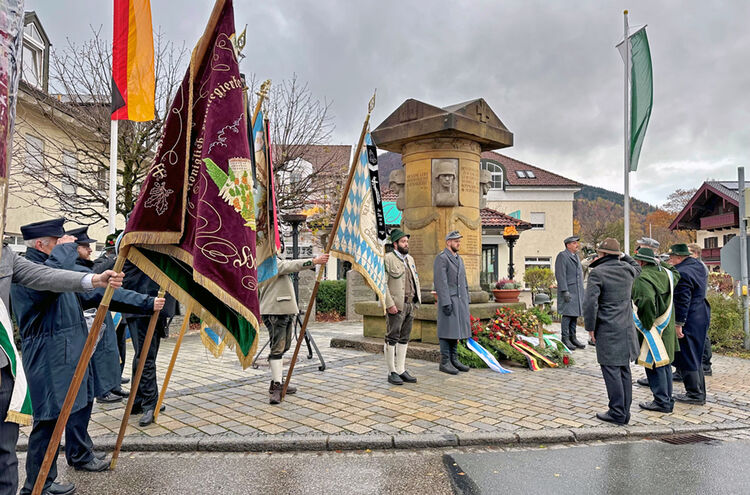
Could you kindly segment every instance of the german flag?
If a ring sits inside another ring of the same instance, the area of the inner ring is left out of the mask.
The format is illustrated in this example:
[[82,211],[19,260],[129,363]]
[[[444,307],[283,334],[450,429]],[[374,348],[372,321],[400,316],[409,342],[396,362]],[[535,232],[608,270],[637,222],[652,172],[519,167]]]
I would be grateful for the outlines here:
[[155,93],[154,52],[150,0],[114,0],[114,24],[112,70],[112,91],[111,116],[112,120],[148,121],[154,119]]

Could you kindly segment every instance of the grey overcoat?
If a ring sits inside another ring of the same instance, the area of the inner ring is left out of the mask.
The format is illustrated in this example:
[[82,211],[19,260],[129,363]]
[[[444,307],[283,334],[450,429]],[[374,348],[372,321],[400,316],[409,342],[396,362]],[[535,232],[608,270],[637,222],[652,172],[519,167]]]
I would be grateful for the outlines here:
[[[583,272],[582,267],[577,255],[566,249],[557,254],[555,265],[555,276],[557,284],[557,312],[562,315],[580,317],[583,313],[584,283]],[[565,298],[566,291],[570,296],[570,301],[566,303]]]
[[592,263],[585,294],[584,307],[585,331],[594,332],[598,364],[608,366],[627,366],[636,359],[639,349],[632,309],[631,294],[634,279],[641,273],[641,268],[630,256],[624,255],[621,260],[615,255],[607,255]]
[[[464,262],[460,256],[455,256],[446,248],[435,257],[434,264],[434,286],[438,297],[437,330],[438,338],[447,339],[465,339],[471,336],[469,305],[469,292]],[[451,315],[446,315],[444,311],[445,306],[451,306]]]

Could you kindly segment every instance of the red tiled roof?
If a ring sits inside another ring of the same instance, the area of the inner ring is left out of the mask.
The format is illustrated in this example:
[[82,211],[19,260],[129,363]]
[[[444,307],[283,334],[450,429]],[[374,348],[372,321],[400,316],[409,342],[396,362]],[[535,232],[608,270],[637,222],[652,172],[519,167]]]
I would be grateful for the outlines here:
[[498,227],[515,226],[519,231],[531,229],[531,224],[527,222],[520,220],[498,211],[488,208],[483,208],[480,212],[483,227]]
[[[507,184],[511,186],[579,187],[582,185],[572,180],[532,165],[528,164],[493,151],[488,151],[481,154],[482,159],[495,160],[505,167],[506,175],[505,179]],[[531,170],[534,174],[536,178],[520,178],[515,172],[519,171],[524,171]]]

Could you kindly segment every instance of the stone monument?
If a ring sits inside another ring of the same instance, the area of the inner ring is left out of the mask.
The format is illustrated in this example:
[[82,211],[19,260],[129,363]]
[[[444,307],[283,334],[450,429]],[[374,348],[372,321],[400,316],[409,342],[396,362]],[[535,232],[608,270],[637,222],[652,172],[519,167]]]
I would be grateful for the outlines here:
[[[433,294],[433,262],[436,255],[444,249],[446,233],[457,229],[463,236],[460,253],[465,263],[470,291],[473,315],[482,318],[490,318],[499,305],[488,303],[489,295],[480,288],[481,257],[482,247],[480,210],[485,191],[489,186],[490,175],[480,170],[480,155],[482,151],[493,150],[513,146],[513,135],[482,98],[442,108],[411,99],[406,100],[372,132],[372,138],[379,148],[401,154],[405,170],[392,172],[388,184],[397,186],[403,213],[402,228],[410,234],[410,253],[414,257],[421,283],[423,304],[415,320],[414,329],[421,327],[422,341],[431,341],[436,314]],[[370,309],[367,303],[358,303],[357,310],[365,315],[365,335],[368,336],[368,316],[376,317],[377,310]]]

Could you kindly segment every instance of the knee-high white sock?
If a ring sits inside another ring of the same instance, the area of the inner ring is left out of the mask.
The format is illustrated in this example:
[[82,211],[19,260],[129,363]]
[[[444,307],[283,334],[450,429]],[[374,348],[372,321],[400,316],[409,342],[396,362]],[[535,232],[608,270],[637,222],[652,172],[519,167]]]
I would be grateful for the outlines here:
[[282,368],[283,366],[282,359],[270,359],[269,362],[271,373],[272,380],[275,382],[282,382]]
[[396,372],[395,357],[395,352],[396,346],[393,346],[386,343],[384,347],[384,351],[385,359],[388,370],[389,373]]
[[395,355],[396,353],[395,361],[396,373],[401,374],[405,373],[405,361],[407,352],[408,344],[402,344],[398,343],[395,347]]

